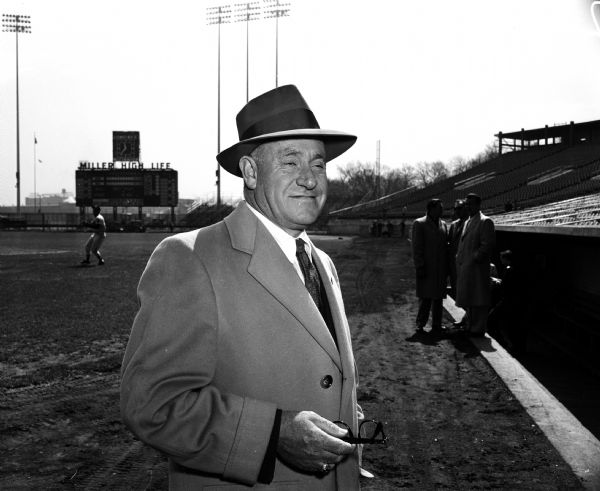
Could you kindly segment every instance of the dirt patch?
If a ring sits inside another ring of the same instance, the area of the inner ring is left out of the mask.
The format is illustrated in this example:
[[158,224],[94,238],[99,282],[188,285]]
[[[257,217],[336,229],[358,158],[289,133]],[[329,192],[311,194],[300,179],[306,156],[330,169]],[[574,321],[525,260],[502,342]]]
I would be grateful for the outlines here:
[[[149,254],[161,236],[139,234],[108,237],[105,248],[106,268],[73,269],[76,259],[65,254],[4,256],[2,260],[3,280],[0,284],[0,296],[10,301],[0,306],[2,352],[0,378],[0,489],[167,489],[165,458],[136,440],[121,424],[118,408],[118,369],[136,307],[135,286]],[[581,489],[580,483],[501,381],[466,339],[439,339],[426,334],[413,336],[416,300],[413,295],[413,275],[408,244],[398,239],[317,240],[332,256],[340,274],[360,376],[359,400],[367,416],[384,421],[389,440],[387,446],[366,446],[363,465],[377,475],[374,480],[363,480],[363,489],[503,489],[554,490]],[[66,234],[39,234],[39,250],[70,250]],[[0,242],[11,236],[5,233]]]

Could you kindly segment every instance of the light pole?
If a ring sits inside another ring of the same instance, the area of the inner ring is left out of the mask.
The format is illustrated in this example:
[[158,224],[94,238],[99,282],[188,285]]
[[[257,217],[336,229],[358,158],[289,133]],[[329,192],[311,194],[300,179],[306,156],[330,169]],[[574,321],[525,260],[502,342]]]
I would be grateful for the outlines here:
[[37,213],[37,177],[36,179],[37,171],[37,164],[36,155],[37,139],[34,132],[34,208]]
[[17,214],[20,215],[20,135],[19,112],[19,64],[18,37],[19,33],[31,33],[30,16],[9,14],[3,14],[2,19],[3,32],[15,32],[16,36],[16,136],[17,142],[16,146],[17,164],[16,178],[17,198]]
[[278,0],[264,0],[265,4],[265,18],[276,18],[276,49],[275,76],[275,87],[278,87],[278,21],[280,17],[288,16],[290,9],[290,3],[285,2],[285,3]]
[[381,174],[380,151],[380,140],[377,140],[376,149],[376,194],[375,198],[378,199],[381,197]]
[[[220,79],[221,75],[220,64],[220,40],[221,24],[230,22],[231,9],[230,6],[220,6],[216,7],[211,7],[207,8],[207,25],[218,24],[218,103],[217,112],[218,126],[217,137],[217,154],[220,153]],[[216,176],[217,178],[217,210],[220,210],[221,204],[221,193],[220,170],[219,164],[217,164]]]
[[249,2],[241,4],[235,4],[236,10],[236,18],[235,22],[246,22],[246,102],[249,102],[249,22],[257,19],[260,13],[260,7],[258,6],[258,2]]

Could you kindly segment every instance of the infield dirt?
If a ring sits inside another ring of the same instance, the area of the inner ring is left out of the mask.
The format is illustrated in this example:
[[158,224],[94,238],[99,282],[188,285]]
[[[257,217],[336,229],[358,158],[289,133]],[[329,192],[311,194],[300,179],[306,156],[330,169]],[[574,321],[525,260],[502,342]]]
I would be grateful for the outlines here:
[[[137,306],[135,288],[150,253],[165,234],[111,234],[105,243],[106,266],[78,267],[86,235],[77,233],[1,232],[0,237],[0,343],[0,489],[167,489],[165,458],[136,440],[121,423],[118,408],[118,376],[122,355]],[[315,242],[332,256],[340,275],[360,378],[359,401],[368,417],[386,421],[387,446],[370,446],[364,449],[364,464],[377,478],[362,481],[363,489],[378,490],[409,488],[420,490],[447,489],[565,490],[580,489],[582,485],[490,367],[466,338],[439,339],[429,335],[413,336],[415,306],[413,272],[407,240],[315,237]]]

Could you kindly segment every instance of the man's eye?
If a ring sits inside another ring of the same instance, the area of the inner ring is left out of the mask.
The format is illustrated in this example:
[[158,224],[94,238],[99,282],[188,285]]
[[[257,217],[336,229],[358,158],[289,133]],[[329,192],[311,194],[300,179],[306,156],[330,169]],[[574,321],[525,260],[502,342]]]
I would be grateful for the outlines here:
[[318,161],[312,164],[314,165],[312,166],[323,169],[326,167],[325,162],[321,161]]
[[283,165],[288,166],[295,166],[296,164],[296,162],[294,161],[288,161],[283,163],[285,164]]

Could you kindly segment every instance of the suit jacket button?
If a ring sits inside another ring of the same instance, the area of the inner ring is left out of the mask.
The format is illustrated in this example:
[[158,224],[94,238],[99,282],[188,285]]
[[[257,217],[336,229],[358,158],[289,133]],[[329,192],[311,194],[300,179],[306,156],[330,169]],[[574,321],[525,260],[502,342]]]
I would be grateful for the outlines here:
[[331,387],[333,383],[333,377],[330,375],[326,375],[321,379],[320,384],[322,388],[327,389]]

